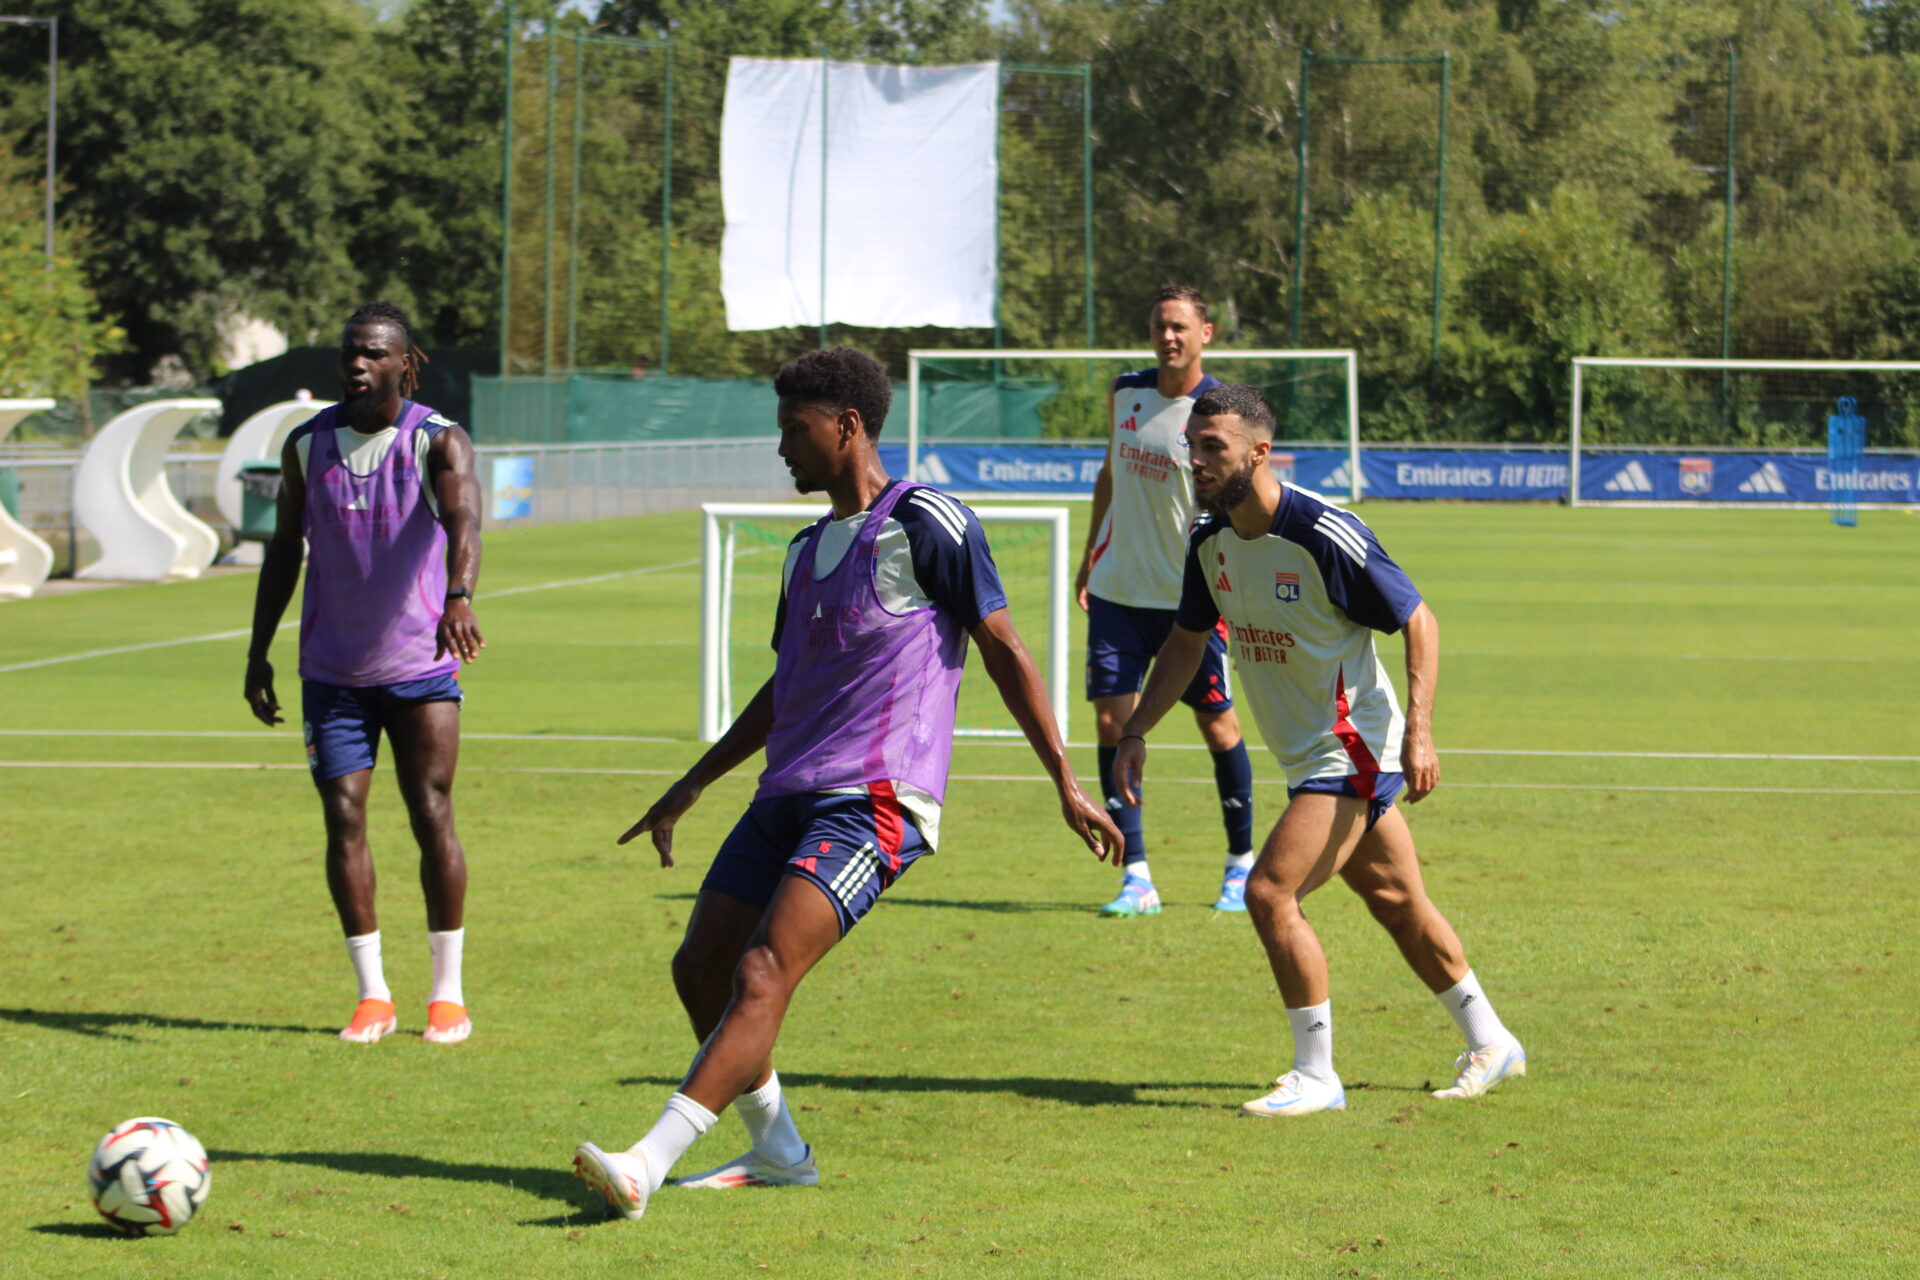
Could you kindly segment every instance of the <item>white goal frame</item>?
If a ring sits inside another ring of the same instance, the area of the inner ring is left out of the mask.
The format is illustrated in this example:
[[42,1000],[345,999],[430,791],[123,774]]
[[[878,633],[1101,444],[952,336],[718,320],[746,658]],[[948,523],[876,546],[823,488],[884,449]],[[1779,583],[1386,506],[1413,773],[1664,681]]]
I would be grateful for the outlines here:
[[[1570,399],[1570,447],[1569,506],[1745,508],[1827,509],[1828,503],[1772,503],[1607,501],[1603,503],[1583,503],[1581,497],[1583,370],[1592,367],[1672,368],[1761,372],[1771,371],[1920,372],[1920,362],[1892,361],[1839,361],[1690,358],[1577,357],[1572,360]],[[1707,453],[1728,451],[1726,446],[1678,447],[1679,452]],[[1673,452],[1676,446],[1647,446],[1645,452]],[[1825,453],[1823,448],[1803,450],[1775,449],[1771,452],[1799,451]],[[1741,446],[1740,453],[1753,451]]]
[[[702,505],[701,642],[701,687],[700,740],[716,742],[735,718],[728,673],[731,636],[727,601],[731,594],[735,547],[733,522],[741,520],[815,520],[827,510],[815,503],[710,503]],[[1041,671],[1062,742],[1068,736],[1069,608],[1072,578],[1069,555],[1069,511],[1064,506],[973,506],[984,527],[999,524],[1035,524],[1049,527],[1047,650]],[[961,736],[1018,737],[1019,730],[959,730]]]
[[[908,479],[919,479],[920,433],[920,372],[922,360],[957,361],[993,361],[1019,359],[1125,360],[1153,364],[1156,357],[1150,349],[1067,349],[1045,350],[1009,349],[913,349],[908,352]],[[1209,348],[1203,357],[1206,363],[1252,359],[1300,358],[1339,359],[1345,362],[1348,430],[1348,464],[1352,481],[1350,497],[1356,503],[1362,499],[1363,480],[1360,462],[1359,407],[1356,352],[1351,349],[1279,349],[1219,350]]]

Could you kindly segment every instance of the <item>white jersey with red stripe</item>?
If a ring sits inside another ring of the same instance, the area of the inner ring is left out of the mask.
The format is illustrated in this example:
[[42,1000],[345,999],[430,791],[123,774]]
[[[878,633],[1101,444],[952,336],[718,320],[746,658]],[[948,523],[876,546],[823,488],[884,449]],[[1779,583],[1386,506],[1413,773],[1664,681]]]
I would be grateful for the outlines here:
[[1187,630],[1207,631],[1223,618],[1237,679],[1236,700],[1251,707],[1265,743],[1285,771],[1289,788],[1317,779],[1399,769],[1404,720],[1391,679],[1377,655],[1373,632],[1398,632],[1421,602],[1420,594],[1362,521],[1309,491],[1286,484],[1270,531],[1252,540],[1242,539],[1224,517],[1210,517],[1190,537],[1178,623]]
[[1104,525],[1095,543],[1095,556],[1088,583],[1089,592],[1114,603],[1140,608],[1172,609],[1179,603],[1186,544],[1196,510],[1185,429],[1195,400],[1218,381],[1205,376],[1190,394],[1169,399],[1159,394],[1155,369],[1120,376],[1113,385],[1113,409],[1107,466],[1111,496]]

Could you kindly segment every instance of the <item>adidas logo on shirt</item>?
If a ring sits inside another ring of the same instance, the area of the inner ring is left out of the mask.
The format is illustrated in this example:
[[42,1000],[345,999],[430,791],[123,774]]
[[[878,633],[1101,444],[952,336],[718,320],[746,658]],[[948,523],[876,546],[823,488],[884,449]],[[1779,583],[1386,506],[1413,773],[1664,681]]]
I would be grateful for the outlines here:
[[1653,492],[1653,485],[1643,466],[1637,459],[1629,463],[1603,485],[1603,491],[1615,493],[1640,493],[1649,494]]
[[1738,492],[1750,494],[1784,495],[1789,491],[1773,462],[1769,461],[1762,464],[1760,468],[1738,486]]

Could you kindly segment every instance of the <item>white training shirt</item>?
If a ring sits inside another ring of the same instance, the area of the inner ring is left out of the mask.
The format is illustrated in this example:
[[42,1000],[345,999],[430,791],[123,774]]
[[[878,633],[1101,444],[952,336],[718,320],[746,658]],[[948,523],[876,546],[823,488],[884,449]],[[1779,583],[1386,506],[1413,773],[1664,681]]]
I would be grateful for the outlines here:
[[1180,603],[1187,539],[1196,511],[1186,431],[1195,399],[1219,382],[1210,376],[1204,377],[1191,394],[1170,399],[1159,394],[1155,369],[1123,375],[1114,382],[1112,423],[1107,464],[1112,494],[1105,521],[1097,540],[1087,590],[1106,601],[1139,608],[1172,609]]
[[1178,625],[1191,631],[1208,631],[1224,616],[1238,685],[1236,699],[1250,705],[1264,741],[1285,772],[1289,788],[1314,779],[1399,770],[1404,723],[1391,679],[1377,656],[1373,632],[1397,633],[1421,602],[1421,595],[1360,519],[1305,489],[1286,484],[1270,532],[1254,540],[1241,539],[1225,516],[1212,516],[1194,530],[1188,551]]

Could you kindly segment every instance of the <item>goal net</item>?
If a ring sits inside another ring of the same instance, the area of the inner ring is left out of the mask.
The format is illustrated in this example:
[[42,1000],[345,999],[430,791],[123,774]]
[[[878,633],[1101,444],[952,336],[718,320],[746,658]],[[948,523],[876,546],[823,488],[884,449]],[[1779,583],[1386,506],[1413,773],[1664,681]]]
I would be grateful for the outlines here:
[[[703,505],[701,668],[701,738],[715,742],[774,670],[771,642],[787,549],[794,535],[825,512],[819,505],[718,503]],[[974,507],[982,523],[1007,596],[1009,612],[1041,674],[1063,739],[1067,732],[1068,614],[1070,587],[1068,513],[1063,507]],[[966,736],[1017,736],[1021,733],[971,644],[958,702],[956,732]]]
[[[1582,357],[1573,360],[1570,394],[1570,500],[1573,504],[1731,506],[1826,509],[1857,502],[1861,506],[1910,506],[1920,502],[1920,362],[1675,359]],[[1830,453],[1831,426],[1845,420],[1852,454]]]
[[[970,488],[964,476],[925,473],[922,457],[940,443],[1084,445],[1109,438],[1106,395],[1116,375],[1154,366],[1154,354],[1147,350],[913,350],[908,353],[907,474],[964,493]],[[1257,386],[1276,409],[1275,467],[1289,480],[1308,488],[1359,498],[1361,485],[1357,363],[1351,350],[1210,350],[1204,360],[1212,376]],[[1061,488],[1091,488],[1090,474],[1083,485],[1063,480]]]

